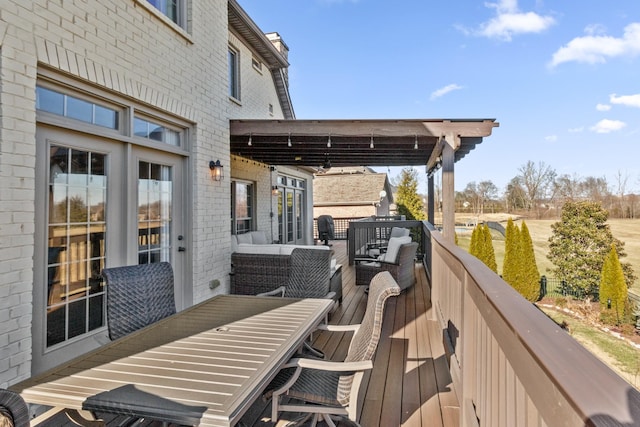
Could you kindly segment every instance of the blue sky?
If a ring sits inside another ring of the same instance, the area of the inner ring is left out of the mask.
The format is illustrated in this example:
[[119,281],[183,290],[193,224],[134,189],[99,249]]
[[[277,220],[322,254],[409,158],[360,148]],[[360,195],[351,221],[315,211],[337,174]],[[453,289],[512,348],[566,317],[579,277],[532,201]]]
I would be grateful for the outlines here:
[[[544,162],[560,175],[606,177],[611,187],[617,186],[619,176],[626,178],[627,191],[640,191],[640,0],[555,0],[440,1],[412,0],[239,0],[240,4],[263,31],[279,33],[290,49],[290,93],[298,119],[495,118],[501,125],[473,151],[456,165],[456,190],[462,190],[468,182],[490,180],[502,191],[508,182],[527,161]],[[419,168],[421,190],[426,182],[424,168]],[[390,168],[391,176],[398,174],[399,168]]]

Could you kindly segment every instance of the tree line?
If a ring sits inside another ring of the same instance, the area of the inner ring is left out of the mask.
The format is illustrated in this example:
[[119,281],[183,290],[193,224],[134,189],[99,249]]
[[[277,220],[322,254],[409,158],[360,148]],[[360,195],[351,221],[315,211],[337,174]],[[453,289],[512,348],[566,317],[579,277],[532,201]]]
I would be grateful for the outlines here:
[[629,191],[629,176],[619,171],[611,183],[604,177],[582,177],[566,174],[559,175],[551,166],[543,162],[536,163],[529,161],[518,169],[518,174],[510,180],[502,194],[494,183],[490,180],[468,183],[463,191],[456,193],[456,212],[479,215],[496,212],[518,213],[537,219],[558,217],[562,206],[568,202],[590,201],[598,203],[609,212],[610,218],[637,218],[640,214],[640,197]]

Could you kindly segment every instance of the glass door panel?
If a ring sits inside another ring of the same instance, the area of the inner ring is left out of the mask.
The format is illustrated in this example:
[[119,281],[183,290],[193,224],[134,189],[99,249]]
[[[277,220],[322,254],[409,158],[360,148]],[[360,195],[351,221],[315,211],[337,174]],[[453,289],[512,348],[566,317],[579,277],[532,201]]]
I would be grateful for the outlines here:
[[299,191],[295,191],[295,216],[296,222],[295,220],[296,230],[295,234],[296,236],[296,243],[299,244],[303,243],[303,233],[304,229],[303,218],[303,194]]
[[172,244],[171,240],[173,192],[172,167],[144,161],[139,161],[138,188],[138,212],[137,216],[138,226],[138,264],[156,263],[164,261],[171,262],[171,252]]
[[46,311],[46,347],[53,346],[101,327],[105,325],[104,288],[100,273],[105,264],[105,217],[107,182],[105,171],[106,154],[70,148],[58,145],[51,145],[49,151],[49,172],[48,189],[49,197],[47,233],[47,288]]
[[286,243],[293,243],[295,238],[294,231],[294,198],[293,191],[287,189],[286,192]]

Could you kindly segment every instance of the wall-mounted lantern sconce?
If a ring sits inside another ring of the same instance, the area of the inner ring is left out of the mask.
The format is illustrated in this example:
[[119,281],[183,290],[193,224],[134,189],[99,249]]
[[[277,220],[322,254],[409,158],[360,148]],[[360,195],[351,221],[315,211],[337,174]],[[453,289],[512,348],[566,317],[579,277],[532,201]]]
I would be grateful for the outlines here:
[[219,181],[223,180],[224,178],[224,172],[223,167],[221,164],[220,160],[215,160],[217,161],[210,161],[209,164],[210,173],[212,180]]
[[272,186],[272,196],[276,196],[278,195],[279,191],[277,186]]

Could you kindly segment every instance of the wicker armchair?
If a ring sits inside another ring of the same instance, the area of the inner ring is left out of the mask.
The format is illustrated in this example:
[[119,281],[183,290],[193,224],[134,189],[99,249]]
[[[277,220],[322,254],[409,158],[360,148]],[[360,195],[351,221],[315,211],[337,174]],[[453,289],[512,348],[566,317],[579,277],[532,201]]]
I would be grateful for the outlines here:
[[400,245],[395,261],[379,260],[380,261],[360,263],[356,265],[356,285],[362,285],[367,286],[375,275],[382,271],[389,271],[400,287],[403,290],[413,285],[416,281],[415,274],[415,258],[418,246],[417,242],[412,242]]
[[171,315],[176,313],[174,294],[174,280],[172,266],[166,262],[103,269],[102,274],[106,281],[107,313],[107,320],[109,337],[114,340]]
[[269,295],[279,295],[284,297],[301,298],[331,298],[336,299],[335,292],[332,292],[330,288],[331,264],[332,252],[328,250],[323,250],[299,248],[294,248],[290,257],[290,270],[287,284],[269,292],[261,293],[262,296]]
[[[314,414],[314,425],[321,416],[329,426],[335,426],[329,415],[346,416],[355,424],[358,414],[358,392],[365,371],[373,368],[373,359],[380,338],[385,304],[389,297],[399,295],[401,291],[389,272],[382,272],[374,277],[370,285],[370,292],[365,313],[361,325],[321,325],[319,329],[342,332],[353,331],[353,333],[346,358],[341,362],[308,358],[296,358],[289,361],[273,381],[280,387],[274,390],[271,386],[266,397],[272,397],[272,422],[277,422],[279,412],[284,411]],[[283,386],[279,386],[281,374],[289,379]],[[295,402],[281,403],[281,398],[286,396]]]
[[30,422],[28,407],[24,400],[18,393],[4,389],[0,389],[0,417],[4,417],[15,427],[28,427]]

